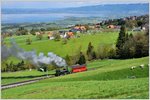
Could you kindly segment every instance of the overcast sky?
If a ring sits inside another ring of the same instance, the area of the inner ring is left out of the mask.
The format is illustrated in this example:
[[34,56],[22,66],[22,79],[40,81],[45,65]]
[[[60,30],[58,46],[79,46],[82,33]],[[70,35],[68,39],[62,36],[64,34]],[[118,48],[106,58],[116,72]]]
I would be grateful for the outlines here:
[[148,3],[148,0],[2,0],[2,8],[38,8],[36,9],[41,8],[59,8],[74,7],[85,6],[94,5],[109,4],[125,4],[129,3],[127,4],[132,3]]

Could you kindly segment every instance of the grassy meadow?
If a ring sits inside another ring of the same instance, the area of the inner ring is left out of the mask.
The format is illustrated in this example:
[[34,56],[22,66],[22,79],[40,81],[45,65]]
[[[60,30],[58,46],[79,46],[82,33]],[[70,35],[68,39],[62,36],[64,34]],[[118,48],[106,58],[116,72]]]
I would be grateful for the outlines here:
[[[5,99],[53,99],[58,98],[56,99],[62,98],[67,99],[65,98],[74,99],[92,99],[109,98],[114,99],[112,98],[130,99],[134,98],[143,99],[148,99],[149,94],[148,90],[149,82],[149,67],[148,65],[149,61],[149,57],[143,57],[141,58],[137,58],[121,60],[117,59],[110,59],[98,60],[88,61],[87,64],[88,71],[77,73],[67,75],[48,79],[42,80],[38,82],[26,85],[8,89],[2,91],[2,98]],[[89,42],[92,42],[95,50],[97,50],[99,44],[108,45],[115,45],[119,32],[103,32],[95,34],[81,34],[80,38],[74,38],[67,40],[67,44],[63,44],[62,39],[60,41],[48,40],[46,33],[41,40],[37,40],[35,36],[31,35],[21,36],[12,36],[18,45],[22,48],[26,50],[35,50],[37,53],[44,52],[45,55],[49,52],[53,52],[62,57],[64,57],[68,54],[69,55],[73,55],[80,50],[85,53],[87,49]],[[32,79],[39,76],[46,75],[46,72],[39,72],[35,70],[30,71],[26,70],[25,71],[11,72],[6,72],[2,73],[2,84],[7,84]],[[16,64],[19,60],[11,56],[7,61],[8,62],[12,61]],[[31,45],[26,45],[26,40],[29,36],[32,40]],[[10,38],[4,38],[4,42],[9,45],[10,41]],[[145,64],[143,69],[139,67],[141,64]],[[55,73],[55,70],[47,72],[51,74]],[[136,68],[132,70],[131,69],[132,66],[136,66]]]
[[34,70],[29,71],[29,70],[22,71],[12,72],[3,72],[1,75],[1,83],[2,85],[9,84],[22,81],[33,79],[37,77],[46,76],[48,75],[46,74],[54,74],[55,72],[55,70],[48,71],[48,73],[46,72],[42,72],[32,69]]
[[[29,98],[30,99],[35,98],[33,99],[37,99],[64,98],[96,98],[94,99],[103,98],[120,98],[124,99],[130,98],[128,99],[135,98],[148,99],[148,83],[149,85],[148,76],[149,76],[148,57],[145,57],[141,58],[132,59],[124,60],[115,60],[111,59],[105,60],[99,60],[87,63],[88,69],[97,68],[97,70],[91,70],[84,72],[72,74],[67,75],[54,78],[48,79],[43,80],[36,83],[31,84],[13,88],[4,90],[2,90],[2,97],[3,99],[10,98],[8,99],[14,98],[12,99],[18,98],[25,99]],[[143,69],[139,68],[141,67],[138,66],[142,64],[143,64],[145,65]],[[137,66],[135,69],[131,70],[131,66]]]
[[[99,44],[115,44],[116,40],[118,36],[118,33],[116,32],[111,32],[113,33],[107,32],[109,33],[98,33],[93,35],[85,34],[81,34],[81,37],[79,38],[73,38],[69,40],[68,41],[66,45],[62,44],[62,40],[58,41],[50,40],[49,41],[46,34],[44,35],[42,40],[37,40],[36,36],[30,35],[18,36],[14,36],[11,38],[9,37],[4,39],[4,41],[8,46],[10,43],[11,39],[14,39],[18,45],[22,48],[26,50],[33,50],[33,49],[37,51],[37,53],[43,52],[46,54],[49,52],[53,52],[62,57],[65,57],[67,54],[72,55],[76,54],[77,50],[78,52],[80,47],[81,51],[82,51],[86,52],[89,41],[90,43],[91,41],[96,50]],[[6,73],[2,73],[2,84],[7,84],[22,81],[32,79],[32,78],[40,75],[44,75],[46,73],[38,72],[35,70],[34,70],[30,72],[28,71],[23,71]],[[7,61],[9,64],[12,60],[13,62],[14,63],[18,63],[20,60],[14,57],[10,57]],[[26,39],[30,37],[32,40],[32,44],[30,45],[26,45]],[[54,73],[54,71],[50,71],[50,73]]]
[[[58,55],[62,57],[64,57],[68,54],[69,55],[73,55],[80,49],[82,50],[80,51],[86,52],[88,45],[89,42],[92,42],[92,44],[94,47],[96,51],[99,44],[115,44],[118,36],[118,32],[111,32],[105,33],[105,32],[103,33],[98,33],[93,35],[82,34],[80,38],[73,38],[67,41],[67,44],[63,44],[61,39],[60,41],[48,40],[47,35],[44,35],[42,40],[38,40],[37,41],[36,36],[31,35],[23,36],[15,36],[13,37],[16,42],[20,47],[25,49],[26,50],[34,50],[38,53],[43,52],[46,54],[49,52],[53,52]],[[32,41],[31,45],[26,45],[26,42],[25,42],[28,37],[29,37],[33,40]],[[10,38],[7,38],[3,41],[8,44],[10,43]]]

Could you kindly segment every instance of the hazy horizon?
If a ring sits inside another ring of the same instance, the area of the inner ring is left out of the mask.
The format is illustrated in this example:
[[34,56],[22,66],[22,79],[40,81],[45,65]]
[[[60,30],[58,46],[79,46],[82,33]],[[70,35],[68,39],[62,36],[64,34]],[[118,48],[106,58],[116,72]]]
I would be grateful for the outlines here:
[[131,0],[133,1],[129,0],[106,0],[108,1],[104,0],[91,0],[93,1],[89,0],[61,0],[61,3],[60,0],[48,0],[50,1],[45,0],[41,1],[42,0],[34,0],[30,1],[26,0],[27,1],[23,0],[2,0],[2,5],[1,3],[2,9],[6,8],[25,9],[29,8],[32,9],[38,9],[53,8],[65,8],[76,7],[89,6],[100,5],[115,4],[130,4],[145,3],[149,3],[148,0]]

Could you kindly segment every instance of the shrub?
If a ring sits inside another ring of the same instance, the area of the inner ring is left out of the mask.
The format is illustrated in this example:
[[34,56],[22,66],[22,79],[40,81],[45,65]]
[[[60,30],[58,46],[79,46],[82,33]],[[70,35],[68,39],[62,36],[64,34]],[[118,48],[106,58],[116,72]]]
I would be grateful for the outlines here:
[[81,65],[86,63],[86,60],[84,55],[81,51],[80,54],[80,56],[78,62],[76,63]]
[[54,36],[54,40],[56,41],[60,41],[61,38],[59,33],[55,33]]
[[37,40],[42,40],[43,36],[44,35],[40,34],[36,36]]
[[1,71],[4,72],[9,72],[7,71],[13,72],[27,69],[25,67],[24,61],[22,60],[23,61],[16,63],[18,64],[14,64],[12,60],[9,64],[9,62],[2,62],[2,64],[3,66]]
[[87,54],[88,60],[91,60],[96,59],[96,54],[94,50],[94,45],[93,47],[91,42],[89,42],[87,50]]
[[27,35],[28,31],[28,30],[23,27],[21,27],[16,31],[16,35]]
[[67,44],[67,39],[65,37],[62,41],[62,44]]
[[148,56],[149,54],[149,40],[145,34],[137,34],[134,36],[135,44],[136,44],[135,47],[136,50],[135,57],[139,57]]
[[32,40],[29,38],[26,39],[26,44],[29,45],[32,43]]
[[75,57],[73,57],[68,55],[67,54],[65,58],[67,65],[72,65],[76,63],[76,60],[75,62],[73,58]]
[[102,44],[98,46],[97,54],[97,58],[102,59],[110,58],[114,58],[116,55],[116,50],[114,46],[115,45],[102,45]]
[[122,46],[119,51],[122,53],[119,54],[119,58],[127,59],[128,58],[136,58],[146,56],[150,55],[149,54],[149,39],[147,35],[148,34],[138,33],[134,35],[130,34],[123,45]]

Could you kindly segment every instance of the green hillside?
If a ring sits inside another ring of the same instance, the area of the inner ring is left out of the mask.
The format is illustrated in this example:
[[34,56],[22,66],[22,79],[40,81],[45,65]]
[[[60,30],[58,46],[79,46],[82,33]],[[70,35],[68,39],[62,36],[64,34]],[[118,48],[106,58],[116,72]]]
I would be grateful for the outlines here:
[[[56,98],[133,98],[137,98],[148,99],[148,75],[149,77],[148,57],[144,57],[144,58],[131,59],[125,60],[100,60],[88,63],[88,69],[95,68],[97,68],[97,70],[91,70],[84,72],[72,74],[64,76],[62,76],[50,79],[43,80],[39,82],[28,85],[18,87],[4,90],[2,90],[2,98],[25,98],[36,98],[40,99],[45,98],[43,99]],[[138,66],[142,64],[144,64],[144,68],[143,69]],[[132,65],[133,66],[137,66],[135,69],[131,70]]]
[[[96,51],[99,44],[115,44],[116,42],[116,40],[118,36],[118,32],[109,32],[111,33],[107,32],[109,33],[101,33],[92,35],[84,34],[80,36],[82,37],[78,38],[73,38],[69,40],[68,40],[67,44],[64,45],[62,42],[62,40],[58,41],[50,40],[47,39],[47,35],[44,35],[44,36],[43,40],[38,40],[37,41],[36,36],[29,35],[25,36],[15,36],[13,37],[16,42],[20,47],[25,49],[26,50],[35,50],[38,52],[36,53],[43,52],[46,54],[49,52],[53,52],[62,57],[65,57],[68,53],[68,55],[72,55],[76,53],[79,49],[80,47],[82,52],[83,51],[85,52],[87,49],[88,43],[91,42],[92,42],[92,43],[95,48]],[[32,44],[30,45],[26,45],[26,42],[25,42],[28,37],[30,37],[32,40]],[[10,38],[6,38],[5,41],[8,45],[10,42]]]

